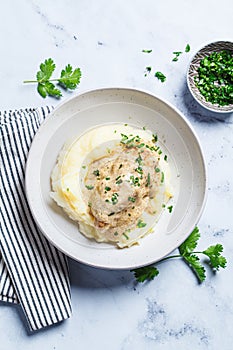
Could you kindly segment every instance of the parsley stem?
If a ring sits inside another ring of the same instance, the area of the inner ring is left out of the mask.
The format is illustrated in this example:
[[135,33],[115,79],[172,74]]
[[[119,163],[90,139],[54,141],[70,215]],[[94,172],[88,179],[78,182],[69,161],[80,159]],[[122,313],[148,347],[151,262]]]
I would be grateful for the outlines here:
[[[176,258],[183,258],[185,257],[181,254],[176,254],[178,255],[171,255],[161,259],[161,260],[158,261],[158,263],[162,262],[169,259]],[[203,254],[203,252],[201,251],[192,251],[191,253],[190,251],[190,254],[187,255],[194,254]]]
[[[27,80],[23,81],[23,83],[41,83],[46,82],[43,80]],[[56,81],[61,80],[63,79],[50,79],[46,80],[47,81],[51,81],[49,82],[53,81]]]
[[183,256],[179,254],[176,255],[171,255],[161,259],[161,260],[158,261],[158,263],[159,263],[166,260],[174,258],[180,258]]
[[23,83],[38,83],[38,81],[36,80],[27,80],[23,81]]

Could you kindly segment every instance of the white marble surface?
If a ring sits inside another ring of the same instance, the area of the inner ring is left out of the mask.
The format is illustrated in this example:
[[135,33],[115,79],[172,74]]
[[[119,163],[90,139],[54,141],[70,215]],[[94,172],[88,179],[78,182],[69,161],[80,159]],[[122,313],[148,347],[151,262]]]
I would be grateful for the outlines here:
[[[191,122],[200,138],[207,164],[209,179],[207,204],[199,224],[202,235],[200,242],[201,248],[219,242],[225,246],[224,253],[228,260],[228,268],[215,275],[209,273],[205,282],[200,286],[187,266],[181,261],[169,261],[160,265],[160,274],[153,282],[142,285],[135,284],[132,274],[127,271],[108,271],[91,268],[70,260],[73,314],[71,319],[34,334],[28,333],[24,317],[19,308],[0,303],[0,350],[55,349],[94,349],[129,350],[153,349],[160,350],[214,349],[231,350],[233,340],[233,275],[232,271],[233,243],[233,120],[232,115],[218,115],[207,112],[197,105],[187,90],[185,77],[188,64],[195,51],[204,44],[219,39],[232,39],[233,32],[232,19],[232,0],[175,0],[111,0],[59,0],[55,1],[41,0],[1,0],[0,40],[1,44],[1,62],[0,77],[1,89],[0,110],[47,105],[55,105],[59,102],[50,98],[43,100],[37,93],[34,86],[23,85],[22,80],[33,78],[40,62],[49,57],[55,60],[59,68],[68,63],[81,67],[83,75],[80,87],[76,93],[99,87],[133,87],[147,90],[166,99],[180,109]],[[168,76],[164,85],[152,76],[144,78],[144,68],[151,64],[154,70],[160,70]],[[188,42],[191,46],[191,53],[180,56],[179,62],[172,62],[172,51],[182,51]],[[151,54],[142,54],[141,49],[154,49]],[[64,99],[72,94],[66,93]]]

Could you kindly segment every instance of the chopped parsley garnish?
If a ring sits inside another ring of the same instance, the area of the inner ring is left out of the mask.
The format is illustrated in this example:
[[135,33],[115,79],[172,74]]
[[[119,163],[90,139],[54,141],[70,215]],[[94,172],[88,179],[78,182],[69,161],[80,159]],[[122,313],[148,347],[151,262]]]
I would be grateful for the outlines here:
[[161,172],[161,183],[164,183],[164,172]]
[[146,128],[147,127],[143,126],[143,130],[146,130]]
[[135,136],[130,139],[128,139],[126,143],[127,145],[132,144],[135,139]]
[[106,177],[105,180],[108,180],[106,181],[110,180],[110,177]]
[[136,198],[132,197],[128,197],[128,200],[134,203],[136,200]]
[[146,223],[144,222],[140,219],[137,224],[138,229],[139,228],[142,228],[146,226]]
[[83,169],[86,169],[86,166],[82,166]]
[[147,180],[146,187],[150,186],[150,181],[151,183],[150,178],[150,173],[148,173],[147,178]]
[[106,186],[105,189],[105,191],[110,191],[112,189],[110,187]]
[[97,169],[93,171],[93,173],[95,176],[99,176],[100,174],[98,169]]
[[152,49],[147,50],[149,49],[143,49],[142,52],[145,53],[151,53],[152,51]]
[[164,158],[165,161],[167,161],[167,155],[165,155]]
[[147,66],[145,69],[145,75],[144,73],[145,78],[149,73],[150,75],[152,68],[151,66]]
[[122,183],[124,181],[122,179],[118,179],[120,180],[116,181],[117,186],[118,185]]
[[118,185],[122,183],[124,181],[121,179],[121,175],[120,175],[115,179],[116,181],[117,186]]
[[141,166],[138,167],[134,170],[140,174],[143,174],[143,170]]
[[162,208],[165,208],[167,206],[164,204],[162,204]]
[[152,151],[158,151],[160,147],[158,145],[157,147],[146,145],[146,148],[150,149]]
[[67,188],[66,191],[69,192],[69,188]]
[[123,235],[128,241],[129,238],[127,234],[125,233],[123,233]]
[[138,158],[135,159],[135,160],[139,165],[140,167],[142,164],[142,158],[140,154],[139,154]]
[[89,190],[91,190],[95,187],[92,185],[87,185],[85,187]]
[[160,168],[156,167],[155,166],[155,171],[156,173],[160,172]]
[[152,142],[155,143],[158,141],[158,136],[155,134],[153,134],[152,137]]
[[118,234],[117,230],[115,233],[114,231],[114,236],[117,236]]
[[145,144],[143,143],[139,143],[141,144],[137,145],[137,148],[141,148],[145,146]]
[[138,177],[134,177],[133,174],[131,177],[130,175],[130,180],[131,180],[133,185],[136,186],[140,186],[139,179]]
[[130,138],[126,135],[121,133],[121,136],[122,138],[120,142],[121,143],[125,145],[129,148],[131,148],[136,146],[138,145],[134,142],[139,143],[141,139],[138,135],[134,136],[132,135],[128,135],[132,138]]
[[176,56],[171,60],[174,61],[178,61],[178,57],[183,53],[181,51],[177,51],[172,53]]
[[111,213],[107,215],[110,216],[111,216],[115,214],[115,212],[111,212]]
[[88,207],[91,207],[92,205],[92,203],[90,202],[88,202]]
[[190,45],[188,43],[185,48],[185,52],[188,53],[190,50]]
[[171,206],[167,207],[167,208],[170,214],[172,212],[173,208],[173,206]]
[[122,138],[120,142],[124,144],[127,142],[128,138],[128,136],[124,134],[121,133],[121,136]]
[[161,72],[157,71],[155,74],[155,77],[162,82],[165,82],[166,78],[166,76]]
[[119,197],[118,193],[113,193],[111,200],[113,205],[115,205],[118,201],[118,195]]
[[124,164],[120,164],[119,167],[119,169],[121,169],[123,165]]
[[208,102],[222,106],[233,104],[233,74],[232,76],[233,68],[233,56],[231,52],[226,50],[219,52],[214,52],[209,55],[204,57],[200,62],[200,65],[198,69],[198,75],[194,77],[195,83],[201,94],[205,99]]

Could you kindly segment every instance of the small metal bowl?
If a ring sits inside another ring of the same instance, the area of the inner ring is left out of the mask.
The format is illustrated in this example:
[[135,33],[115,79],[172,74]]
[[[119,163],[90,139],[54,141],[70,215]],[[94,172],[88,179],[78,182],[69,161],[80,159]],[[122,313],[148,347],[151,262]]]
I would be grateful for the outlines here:
[[187,74],[187,83],[190,91],[195,100],[202,106],[207,109],[214,112],[227,113],[233,112],[233,104],[222,106],[217,105],[219,104],[214,104],[206,101],[204,97],[200,92],[195,83],[194,77],[198,75],[198,69],[200,65],[200,61],[206,56],[210,55],[213,52],[219,52],[225,50],[233,52],[233,42],[227,41],[218,41],[209,44],[200,49],[193,57],[189,66]]

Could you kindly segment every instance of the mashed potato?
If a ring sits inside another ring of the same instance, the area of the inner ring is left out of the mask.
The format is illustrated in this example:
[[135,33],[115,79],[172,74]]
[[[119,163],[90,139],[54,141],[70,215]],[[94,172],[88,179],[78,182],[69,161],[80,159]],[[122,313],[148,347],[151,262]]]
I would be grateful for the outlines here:
[[66,144],[61,151],[51,176],[52,189],[51,196],[64,210],[70,218],[78,222],[79,230],[86,236],[100,242],[107,242],[115,244],[122,248],[138,243],[139,239],[147,234],[155,224],[167,202],[172,197],[169,182],[170,176],[168,162],[164,160],[164,156],[157,141],[157,136],[146,130],[137,129],[125,124],[112,124],[92,129],[70,144]]

